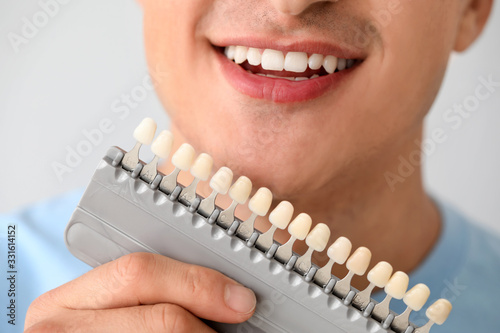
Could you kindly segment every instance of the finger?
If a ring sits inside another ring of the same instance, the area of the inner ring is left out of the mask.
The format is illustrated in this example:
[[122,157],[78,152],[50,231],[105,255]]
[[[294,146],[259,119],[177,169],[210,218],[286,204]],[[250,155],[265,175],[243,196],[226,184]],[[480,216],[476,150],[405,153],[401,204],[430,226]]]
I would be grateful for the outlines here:
[[40,322],[28,328],[25,333],[65,332],[80,333],[96,333],[100,332],[113,333],[133,332],[136,333],[190,333],[194,332],[211,333],[215,332],[199,319],[181,307],[173,304],[158,304],[154,305],[145,305],[126,308],[99,310],[72,310],[66,309],[57,316]]
[[126,307],[144,304],[171,303],[179,305],[199,317],[220,322],[232,323],[245,321],[251,316],[255,308],[256,300],[253,292],[218,272],[207,268],[186,264],[163,256],[147,253],[134,253],[101,266],[62,286],[48,293],[46,297],[60,306],[72,309],[100,309]]

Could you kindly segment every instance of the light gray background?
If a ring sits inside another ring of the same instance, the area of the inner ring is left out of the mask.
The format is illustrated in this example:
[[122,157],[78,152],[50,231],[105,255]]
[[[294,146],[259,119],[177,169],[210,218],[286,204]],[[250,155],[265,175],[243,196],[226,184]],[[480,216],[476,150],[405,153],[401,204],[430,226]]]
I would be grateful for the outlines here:
[[[30,0],[19,1],[1,0],[0,5],[0,135],[1,142],[0,212],[7,212],[78,187],[85,186],[100,158],[109,146],[116,145],[126,148],[133,146],[132,130],[143,117],[150,116],[159,121],[159,128],[167,128],[168,121],[154,93],[150,93],[124,120],[111,110],[112,103],[141,84],[147,73],[143,50],[141,10],[133,0],[105,0],[68,1],[33,38],[16,53],[8,39],[9,32],[20,34],[24,16],[30,19],[41,9],[38,1]],[[474,94],[480,76],[493,75],[494,81],[500,81],[500,5],[494,8],[493,17],[480,40],[466,53],[452,56],[450,67],[442,90],[427,120],[427,133],[437,128],[443,128],[449,140],[436,146],[435,152],[426,157],[425,166],[426,184],[432,193],[451,202],[472,218],[500,232],[500,159],[499,155],[500,133],[500,88],[455,130],[443,121],[443,113],[455,103],[462,103],[469,96]],[[103,118],[109,118],[115,126],[113,132],[104,135],[103,139],[81,163],[59,181],[51,167],[54,161],[64,162],[67,146],[74,147],[85,138],[81,131],[95,129]]]

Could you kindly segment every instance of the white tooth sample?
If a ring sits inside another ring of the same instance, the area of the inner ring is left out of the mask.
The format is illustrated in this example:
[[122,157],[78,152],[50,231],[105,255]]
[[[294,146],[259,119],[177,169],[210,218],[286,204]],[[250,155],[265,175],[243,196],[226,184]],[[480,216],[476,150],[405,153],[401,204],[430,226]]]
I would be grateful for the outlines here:
[[192,166],[190,171],[194,178],[191,184],[183,189],[179,195],[179,199],[185,203],[191,204],[196,197],[196,189],[199,182],[207,180],[211,173],[213,165],[213,159],[209,154],[203,153],[197,157]]
[[352,249],[352,243],[348,238],[344,237],[339,237],[329,248],[327,252],[328,257],[332,259],[334,262],[343,265],[348,258]]
[[356,250],[347,261],[346,266],[347,269],[357,275],[363,275],[366,271],[369,265],[371,258],[371,252],[368,248],[364,247],[360,247],[356,249]]
[[290,202],[286,201],[282,201],[277,205],[275,209],[270,213],[269,220],[273,225],[280,229],[285,229],[289,224],[293,214],[294,208]]
[[433,322],[439,325],[441,325],[445,322],[449,315],[452,309],[452,305],[451,304],[448,300],[444,299],[439,299],[428,308],[426,312],[426,316]]
[[294,209],[292,204],[287,201],[281,201],[276,207],[269,215],[269,220],[272,225],[270,229],[261,235],[260,235],[255,244],[256,247],[264,251],[266,251],[270,249],[274,242],[274,234],[277,229],[285,229],[289,224],[293,214]]
[[325,249],[330,237],[330,230],[327,225],[323,223],[318,223],[311,231],[306,238],[306,244],[310,247],[314,249],[315,251],[320,252]]
[[272,203],[273,194],[268,188],[262,187],[257,190],[257,191],[251,199],[248,205],[250,210],[254,213],[259,216],[265,216],[269,210]]
[[160,190],[168,194],[171,194],[177,186],[177,179],[179,174],[181,170],[186,171],[190,169],[193,163],[195,152],[194,148],[190,145],[184,142],[173,155],[171,160],[175,168],[171,173],[163,178],[159,186]]
[[235,63],[240,64],[246,61],[247,59],[248,48],[244,46],[236,46],[234,57],[234,59]]
[[227,46],[225,49],[225,54],[228,59],[233,60],[234,60],[235,54],[236,46]]
[[395,317],[390,326],[398,331],[404,331],[409,325],[409,316],[412,311],[420,311],[421,309],[427,301],[430,295],[430,291],[428,287],[424,284],[416,284],[412,289],[407,292],[403,298],[404,302],[407,306],[406,310],[401,314]]
[[304,240],[308,234],[311,228],[312,224],[312,220],[310,216],[305,213],[301,213],[290,223],[288,227],[288,231],[291,236],[289,240],[284,244],[280,246],[276,252],[275,257],[278,260],[283,263],[286,263],[292,257],[292,253],[293,245],[297,239],[300,240]]
[[168,157],[172,148],[174,139],[173,135],[170,131],[166,130],[163,130],[154,141],[152,144],[151,149],[153,153],[154,154],[159,157],[163,159],[169,158]]
[[150,144],[153,139],[156,129],[156,123],[153,119],[149,118],[144,118],[141,122],[134,130],[133,135],[136,141],[134,148],[125,154],[121,162],[123,167],[127,170],[132,171],[138,165],[139,161],[139,153],[140,149],[143,144]]
[[236,231],[237,234],[241,236],[242,239],[248,240],[254,232],[254,225],[255,221],[258,216],[265,216],[269,210],[272,203],[273,196],[271,191],[267,188],[261,186],[249,201],[248,206],[252,214],[248,219],[241,223]]
[[309,78],[305,77],[297,77],[296,76],[295,81],[302,81],[309,80]]
[[347,60],[342,58],[338,59],[337,69],[340,71],[341,71],[345,69],[346,69],[347,64]]
[[219,214],[217,221],[220,225],[228,229],[234,221],[234,212],[238,204],[244,204],[247,200],[250,194],[252,188],[252,184],[249,178],[244,176],[240,176],[237,180],[231,187],[229,190],[229,196],[233,201],[231,205],[226,209]]
[[308,61],[308,65],[311,69],[315,70],[320,69],[323,64],[324,58],[324,56],[320,54],[313,54],[309,57]]
[[315,74],[311,76],[310,79],[314,79],[319,77],[319,75],[317,74]]
[[380,321],[385,320],[390,313],[389,307],[391,302],[392,298],[398,299],[402,299],[406,292],[408,287],[409,279],[408,275],[404,272],[398,271],[390,278],[389,282],[385,286],[384,290],[387,295],[383,301],[375,306],[372,312],[372,317]]
[[308,272],[312,265],[311,260],[313,252],[316,251],[320,252],[324,250],[329,240],[330,234],[330,230],[328,226],[323,223],[318,223],[311,231],[306,238],[306,243],[309,247],[306,253],[299,258],[297,260],[294,266],[296,270],[304,274]]
[[329,55],[325,57],[323,62],[323,66],[328,73],[330,74],[334,73],[337,67],[338,61],[338,60],[336,57]]
[[409,282],[409,278],[407,274],[398,270],[389,280],[384,289],[387,295],[391,296],[392,298],[399,299],[403,298],[407,290]]
[[205,153],[201,153],[197,158],[193,164],[191,168],[191,174],[196,178],[205,181],[208,179],[212,170],[213,164],[213,158],[209,155]]
[[285,58],[284,66],[284,70],[292,72],[302,73],[306,71],[308,66],[308,57],[306,53],[304,52],[288,52]]
[[351,282],[354,275],[363,275],[366,271],[369,265],[371,258],[371,252],[368,248],[364,247],[359,247],[350,257],[347,261],[346,267],[349,271],[347,275],[341,280],[336,283],[332,292],[339,297],[343,298],[348,295],[351,290]]
[[324,266],[318,270],[314,276],[315,282],[321,286],[325,286],[331,278],[331,273],[334,263],[344,264],[348,257],[351,251],[352,247],[350,240],[345,237],[340,237],[327,249],[327,254],[329,258],[329,262]]
[[156,123],[153,119],[149,118],[146,118],[142,120],[142,122],[135,129],[133,133],[135,140],[142,144],[147,145],[148,145],[152,142],[157,127]]
[[380,262],[370,270],[367,276],[367,280],[375,286],[381,288],[385,287],[389,281],[391,277],[393,270],[392,266],[387,262],[384,261]]
[[221,167],[214,175],[211,179],[209,184],[212,189],[218,193],[222,194],[226,194],[228,191],[231,185],[233,177],[233,173],[232,170],[226,167]]
[[267,49],[263,50],[261,65],[263,69],[267,70],[282,71],[284,68],[284,63],[285,59],[283,53],[283,52],[275,50]]
[[193,163],[195,152],[194,148],[190,145],[186,143],[183,143],[173,155],[171,160],[173,165],[178,169],[185,171],[189,170]]
[[424,284],[417,284],[411,289],[407,292],[403,298],[404,303],[411,309],[414,311],[420,311],[427,301],[430,295],[430,289]]
[[244,204],[248,198],[250,194],[252,188],[252,184],[249,178],[245,177],[246,176],[242,176],[237,179],[237,180],[231,187],[229,190],[229,196],[235,201],[239,204]]
[[254,66],[258,66],[261,64],[262,56],[259,49],[255,48],[249,48],[247,54],[247,59],[249,64]]
[[369,305],[371,295],[375,287],[383,288],[388,282],[391,276],[393,269],[389,263],[382,261],[373,267],[369,272],[366,279],[370,282],[369,286],[362,291],[356,294],[353,300],[353,305],[359,309],[363,310]]
[[439,299],[430,306],[426,311],[426,315],[429,320],[424,326],[416,328],[414,331],[416,333],[429,333],[431,328],[435,324],[442,325],[448,317],[452,309],[451,303],[447,300],[443,299]]
[[213,191],[212,192],[209,197],[205,198],[200,204],[198,210],[202,215],[206,217],[210,216],[215,209],[215,200],[218,194],[226,194],[228,191],[231,185],[233,177],[233,173],[232,170],[226,167],[221,167],[214,175],[211,179],[209,184]]
[[304,240],[307,236],[309,232],[312,225],[312,221],[311,217],[307,214],[305,213],[301,213],[291,222],[288,228],[288,232],[295,238],[299,240]]
[[160,158],[165,159],[168,157],[171,151],[173,144],[174,137],[170,131],[164,130],[158,136],[153,142],[151,146],[151,150],[155,156],[153,160],[141,169],[140,178],[150,183],[151,183],[158,174],[157,168],[158,162]]

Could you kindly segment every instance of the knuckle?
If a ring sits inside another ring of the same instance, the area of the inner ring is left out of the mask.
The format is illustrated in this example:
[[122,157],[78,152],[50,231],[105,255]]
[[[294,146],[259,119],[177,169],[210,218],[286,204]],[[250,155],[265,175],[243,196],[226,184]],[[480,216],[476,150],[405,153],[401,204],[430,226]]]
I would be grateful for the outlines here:
[[202,294],[205,289],[206,284],[207,286],[207,281],[209,281],[211,277],[211,273],[208,269],[198,266],[189,266],[185,273],[184,281],[186,287],[186,291],[192,295],[198,295]]
[[144,276],[147,276],[147,272],[150,271],[150,267],[154,264],[155,258],[153,254],[149,253],[133,253],[122,257],[116,260],[113,268],[114,270],[114,278],[125,286],[138,283]]
[[185,291],[189,296],[197,298],[201,303],[213,302],[220,290],[220,286],[228,279],[221,273],[211,269],[199,266],[192,265],[187,269],[183,278],[184,281]]
[[146,320],[150,325],[151,332],[158,332],[159,328],[163,332],[190,332],[191,323],[190,318],[188,312],[181,307],[177,305],[173,304],[156,304],[151,307],[150,316],[151,314],[151,320]]
[[43,320],[43,318],[47,316],[54,307],[55,303],[54,296],[54,291],[52,290],[40,296],[33,301],[28,308],[25,318],[25,325],[30,326],[39,321]]

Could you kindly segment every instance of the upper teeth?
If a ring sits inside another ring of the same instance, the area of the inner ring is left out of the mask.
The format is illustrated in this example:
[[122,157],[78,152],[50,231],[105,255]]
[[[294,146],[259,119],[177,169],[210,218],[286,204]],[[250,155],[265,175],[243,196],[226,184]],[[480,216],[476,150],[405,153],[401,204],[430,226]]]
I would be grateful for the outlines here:
[[322,65],[328,74],[333,74],[337,68],[340,71],[352,67],[354,63],[354,59],[344,59],[329,55],[313,54],[309,56],[304,52],[288,52],[286,55],[281,51],[266,49],[249,48],[245,46],[229,46],[225,48],[225,54],[228,59],[233,60],[238,64],[248,61],[249,64],[255,66],[261,66],[264,70],[282,71],[284,70],[289,72],[302,73],[306,71],[308,67],[314,70],[320,69]]

